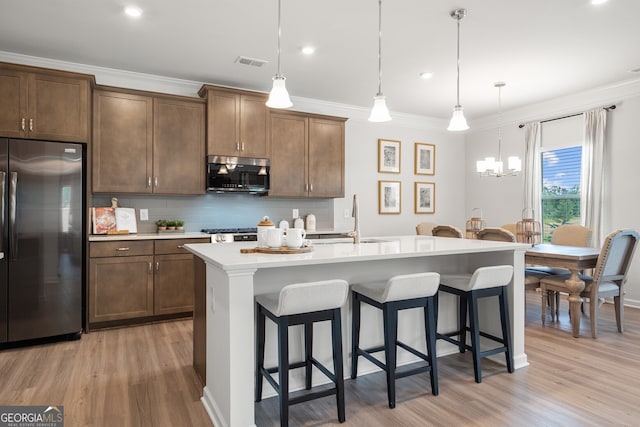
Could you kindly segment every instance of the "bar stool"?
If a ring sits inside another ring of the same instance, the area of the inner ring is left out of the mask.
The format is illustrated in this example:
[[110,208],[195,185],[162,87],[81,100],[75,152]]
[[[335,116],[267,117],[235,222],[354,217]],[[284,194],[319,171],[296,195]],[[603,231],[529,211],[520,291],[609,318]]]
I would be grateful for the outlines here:
[[[351,378],[355,379],[357,375],[357,368],[358,356],[363,356],[386,372],[387,382],[388,404],[391,409],[395,407],[395,379],[424,372],[430,372],[432,395],[438,395],[437,365],[435,352],[436,336],[435,298],[440,282],[440,275],[436,273],[419,273],[392,277],[386,282],[376,282],[352,285],[352,351]],[[397,333],[398,311],[409,308],[424,308],[427,355],[397,340]],[[382,310],[384,329],[384,345],[363,349],[359,347],[360,321],[360,315],[361,301]],[[397,345],[427,362],[427,365],[402,372],[397,372]],[[378,360],[372,354],[381,351],[385,352],[385,364]]]
[[[513,277],[513,267],[508,265],[477,268],[473,274],[442,274],[440,282],[440,291],[451,293],[459,297],[459,322],[457,331],[437,335],[437,339],[443,339],[458,346],[461,354],[470,349],[472,351],[475,379],[476,383],[481,383],[482,379],[481,368],[481,358],[504,352],[509,373],[513,372],[513,360],[507,296],[507,286]],[[478,299],[493,296],[498,296],[502,338],[480,331],[480,326],[478,320]],[[480,336],[490,339],[503,345],[502,346],[484,351],[480,350]],[[471,345],[466,344],[466,331],[470,331]],[[467,308],[469,313],[469,327],[466,326]],[[457,340],[451,337],[454,336],[458,336]]]
[[[348,294],[348,283],[343,280],[329,280],[325,281],[292,284],[285,286],[279,293],[260,295],[256,297],[257,311],[256,344],[257,353],[256,358],[255,402],[262,400],[262,379],[266,378],[279,395],[279,399],[281,426],[288,426],[288,406],[317,398],[335,394],[338,412],[338,418],[341,423],[345,421],[344,383],[341,326],[341,307],[345,304]],[[331,321],[334,373],[330,371],[313,357],[313,322]],[[312,382],[312,369],[314,365],[335,384],[332,388],[305,394],[295,398],[289,398],[289,370],[305,367],[305,388],[310,391]],[[265,334],[265,320],[266,316],[275,322],[278,330],[278,367],[264,368]],[[289,363],[288,326],[304,325],[305,347],[304,361]],[[271,374],[278,371],[279,382],[275,381]]]

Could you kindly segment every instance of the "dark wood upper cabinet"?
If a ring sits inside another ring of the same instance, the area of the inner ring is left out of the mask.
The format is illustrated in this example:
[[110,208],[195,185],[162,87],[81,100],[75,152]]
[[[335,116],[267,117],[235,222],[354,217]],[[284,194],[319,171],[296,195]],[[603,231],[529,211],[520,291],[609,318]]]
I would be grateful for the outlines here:
[[270,119],[270,140],[271,154],[270,187],[269,196],[284,197],[336,198],[344,196],[344,124],[347,119],[334,117],[310,115],[303,113],[271,110]]
[[90,90],[94,76],[8,64],[0,64],[0,98],[2,102],[0,106],[0,135],[8,137],[45,139],[58,141],[81,142],[89,142]]
[[267,135],[268,109],[265,104],[267,99],[266,94],[224,88],[208,85],[204,85],[199,92],[200,96],[207,99],[207,155],[219,155],[267,158],[269,153]]
[[173,194],[203,194],[205,187],[205,104],[202,100],[168,96],[155,96],[141,92],[127,91],[98,90],[94,92],[93,163],[93,192]]

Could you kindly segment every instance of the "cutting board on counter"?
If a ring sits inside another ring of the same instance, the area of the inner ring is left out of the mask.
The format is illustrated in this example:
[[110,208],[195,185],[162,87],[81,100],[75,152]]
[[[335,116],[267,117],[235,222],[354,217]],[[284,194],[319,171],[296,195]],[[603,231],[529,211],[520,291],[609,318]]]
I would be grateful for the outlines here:
[[262,247],[246,248],[240,249],[240,252],[244,254],[249,253],[256,253],[279,254],[297,254],[309,252],[313,251],[313,246],[309,246],[298,248],[290,248],[286,246],[283,246],[279,248]]

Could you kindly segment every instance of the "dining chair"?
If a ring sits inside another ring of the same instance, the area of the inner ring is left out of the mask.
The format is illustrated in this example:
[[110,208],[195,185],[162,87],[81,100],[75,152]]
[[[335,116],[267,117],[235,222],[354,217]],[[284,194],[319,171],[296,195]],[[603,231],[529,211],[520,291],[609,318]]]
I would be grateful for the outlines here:
[[463,238],[464,236],[462,231],[458,228],[454,226],[444,225],[438,225],[432,229],[433,236],[443,237],[458,238]]
[[502,228],[496,227],[486,227],[477,232],[477,239],[480,240],[503,241],[506,242],[516,242],[516,235],[512,232],[508,230]]
[[[624,285],[627,280],[627,275],[640,235],[634,230],[618,230],[608,235],[605,240],[595,268],[595,273],[593,277],[580,274],[580,279],[585,281],[585,287],[579,296],[590,299],[593,303],[590,304],[590,324],[592,337],[597,338],[597,321],[599,304],[595,303],[598,298],[613,297],[614,301],[617,328],[619,332],[623,332],[624,296]],[[564,281],[569,277],[566,275],[545,277],[540,281],[542,293],[542,323],[545,324],[546,296],[548,291],[559,292],[568,292]]]
[[511,232],[512,233],[516,236],[516,242],[517,240],[517,223],[506,223],[508,224],[503,224],[500,228],[504,229]]
[[432,229],[438,224],[431,222],[420,222],[416,227],[416,231],[417,235],[425,235],[432,236],[433,234]]

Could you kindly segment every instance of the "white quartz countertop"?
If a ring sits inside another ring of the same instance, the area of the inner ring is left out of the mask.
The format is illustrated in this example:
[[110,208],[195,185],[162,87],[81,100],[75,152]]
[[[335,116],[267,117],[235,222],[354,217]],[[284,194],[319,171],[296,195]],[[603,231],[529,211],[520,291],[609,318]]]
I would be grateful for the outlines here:
[[89,235],[89,241],[92,242],[115,241],[130,240],[147,240],[170,239],[180,239],[203,238],[211,238],[211,235],[200,232],[185,232],[183,233],[147,233],[115,235]]
[[360,244],[354,244],[352,239],[323,239],[313,240],[313,251],[299,254],[274,254],[256,253],[242,254],[239,249],[255,247],[256,242],[242,242],[222,244],[186,244],[185,248],[209,263],[217,266],[224,270],[231,270],[269,268],[365,261],[400,258],[491,252],[505,250],[514,250],[525,251],[531,246],[526,244],[424,236],[385,236],[373,238],[362,238]]

